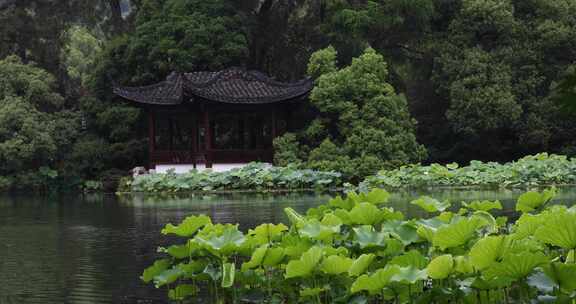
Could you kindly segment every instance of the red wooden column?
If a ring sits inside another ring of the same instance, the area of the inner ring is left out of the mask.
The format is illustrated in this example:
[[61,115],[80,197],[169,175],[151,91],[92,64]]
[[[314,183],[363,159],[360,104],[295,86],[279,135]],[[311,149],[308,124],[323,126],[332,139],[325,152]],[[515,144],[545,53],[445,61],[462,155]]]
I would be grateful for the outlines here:
[[155,165],[154,161],[155,141],[155,119],[154,115],[153,110],[149,108],[147,111],[148,113],[148,123],[149,149],[149,165],[148,163],[149,169],[152,169]]
[[272,141],[277,135],[277,129],[276,114],[276,107],[274,106],[272,107],[271,120],[271,133]]
[[211,142],[212,134],[210,126],[209,110],[206,108],[204,108],[203,116],[205,133],[205,144],[206,164],[206,168],[211,168],[212,166]]

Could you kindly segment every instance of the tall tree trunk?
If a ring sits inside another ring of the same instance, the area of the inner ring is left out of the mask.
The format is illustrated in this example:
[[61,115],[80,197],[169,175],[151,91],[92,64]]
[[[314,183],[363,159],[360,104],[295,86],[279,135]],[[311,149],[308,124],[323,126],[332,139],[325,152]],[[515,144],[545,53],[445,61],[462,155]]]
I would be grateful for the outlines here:
[[122,17],[122,11],[120,3],[120,0],[108,0],[111,12],[111,19],[113,31],[115,33],[119,33],[123,32],[124,28],[124,21]]

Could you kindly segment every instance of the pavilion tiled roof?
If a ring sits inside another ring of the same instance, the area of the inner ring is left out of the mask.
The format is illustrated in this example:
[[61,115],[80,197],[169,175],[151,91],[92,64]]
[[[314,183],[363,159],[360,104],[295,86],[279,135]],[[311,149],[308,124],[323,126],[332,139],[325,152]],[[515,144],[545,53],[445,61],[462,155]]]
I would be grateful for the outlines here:
[[294,99],[308,94],[313,87],[313,81],[309,78],[296,82],[288,83],[276,81],[260,72],[245,70],[238,67],[216,72],[171,73],[165,81],[153,85],[140,87],[114,87],[114,93],[124,98],[141,103],[173,105],[185,102],[195,102],[201,100],[226,103],[257,104],[279,102]]

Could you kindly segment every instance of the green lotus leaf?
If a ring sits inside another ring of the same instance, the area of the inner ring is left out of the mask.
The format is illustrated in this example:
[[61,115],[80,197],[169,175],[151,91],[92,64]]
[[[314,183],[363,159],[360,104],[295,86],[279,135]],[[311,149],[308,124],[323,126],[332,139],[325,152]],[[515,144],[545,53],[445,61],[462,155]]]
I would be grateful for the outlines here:
[[489,280],[502,277],[510,279],[514,281],[525,277],[532,273],[533,269],[548,262],[548,258],[542,253],[538,252],[534,253],[530,252],[521,252],[523,253],[511,254],[506,254],[500,262],[493,263],[491,266],[484,270],[483,275]]
[[382,251],[379,253],[388,256],[396,256],[401,254],[404,252],[405,248],[404,244],[400,241],[392,238],[387,240],[386,244],[386,248]]
[[429,242],[433,242],[433,238],[436,230],[433,228],[426,226],[421,226],[423,225],[419,226],[418,227],[416,231],[419,237]]
[[261,265],[268,250],[268,244],[263,244],[265,245],[262,245],[253,251],[251,258],[248,262],[243,263],[241,268],[243,272],[244,271],[248,269],[256,268],[260,266]]
[[468,257],[464,256],[457,256],[454,260],[454,270],[459,273],[465,274],[469,274],[474,272],[474,268]]
[[471,264],[477,269],[481,270],[485,269],[495,262],[501,258],[509,247],[509,243],[508,239],[504,236],[488,236],[483,238],[476,242],[470,250],[469,255]]
[[397,272],[390,279],[390,281],[405,284],[413,284],[421,280],[425,280],[427,277],[427,271],[418,269],[414,267],[408,266],[410,267],[399,267]]
[[301,289],[299,293],[301,298],[311,297],[315,297],[317,296],[326,290],[325,288],[316,287],[314,288],[305,288]]
[[306,277],[310,276],[315,268],[319,264],[321,260],[323,255],[323,251],[321,247],[314,246],[304,253],[302,255],[299,260],[292,260],[287,264],[286,269],[285,278]]
[[195,285],[189,284],[180,284],[174,288],[169,290],[168,295],[169,299],[175,301],[181,301],[189,297],[194,295],[198,293],[198,289]]
[[390,260],[389,264],[396,265],[403,267],[411,266],[416,268],[421,269],[425,268],[428,263],[428,261],[419,251],[415,250],[411,250],[401,255],[396,256]]
[[376,293],[380,291],[391,281],[392,277],[400,272],[400,266],[393,265],[378,270],[370,275],[363,274],[355,280],[351,287],[351,292],[356,293],[365,290],[371,293]]
[[480,277],[475,277],[471,285],[473,288],[481,290],[489,290],[498,289],[510,286],[513,282],[514,280],[511,279],[507,277],[498,277],[487,279]]
[[184,275],[184,272],[179,268],[175,267],[173,268],[164,270],[164,271],[155,276],[153,280],[156,288],[158,288],[172,283],[176,281],[182,276]]
[[300,226],[301,223],[305,222],[305,218],[300,214],[293,209],[289,207],[288,207],[284,209],[284,211],[289,220],[293,225]]
[[299,232],[300,235],[313,239],[325,241],[331,240],[332,236],[340,232],[340,226],[329,226],[321,224],[318,220],[314,219],[305,222]]
[[354,206],[355,205],[353,200],[351,199],[341,199],[343,198],[339,195],[334,198],[331,199],[328,203],[328,205],[338,208],[344,209],[345,210],[349,210],[353,208]]
[[568,264],[555,262],[543,267],[544,272],[548,278],[549,278],[560,287],[563,291],[570,293],[576,289],[576,264]]
[[494,233],[498,231],[498,225],[495,218],[489,213],[485,211],[478,211],[474,212],[473,217],[477,218],[483,221],[485,223],[481,226],[487,227],[487,231],[490,233]]
[[532,236],[541,225],[543,222],[543,217],[539,215],[535,215],[524,213],[520,217],[516,222],[514,226],[514,232],[511,236],[513,239],[518,240],[523,239],[527,237]]
[[222,266],[222,276],[221,287],[226,288],[228,288],[232,286],[234,282],[235,276],[235,264],[233,263],[224,263]]
[[357,276],[365,272],[372,262],[374,260],[375,256],[374,254],[363,254],[354,260],[349,268],[348,273],[351,276]]
[[177,259],[181,259],[188,258],[190,253],[190,249],[187,243],[184,245],[174,245],[170,246],[167,248],[158,248],[158,252],[164,252]]
[[325,256],[338,255],[344,256],[348,256],[349,252],[347,248],[342,246],[338,247],[335,248],[335,247],[326,246],[322,248]]
[[343,221],[337,216],[332,213],[326,213],[322,219],[321,224],[327,226],[341,226],[343,223]]
[[440,212],[445,210],[451,206],[450,202],[447,201],[441,202],[433,198],[427,196],[423,196],[418,199],[412,201],[411,203],[420,207],[426,211],[431,213],[434,212]]
[[265,256],[263,262],[262,260],[262,265],[271,267],[277,265],[282,262],[282,261],[286,255],[285,254],[285,249],[283,248],[278,247],[276,248],[268,248],[268,249]]
[[368,193],[364,193],[360,194],[361,199],[363,202],[367,202],[375,205],[387,203],[389,199],[390,195],[387,191],[379,188],[374,188]]
[[516,210],[525,213],[533,211],[543,206],[553,199],[556,194],[556,188],[552,188],[543,191],[543,192],[530,191],[523,194],[517,199]]
[[558,212],[554,212],[553,216],[548,217],[535,232],[534,236],[542,242],[567,249],[576,249],[576,214],[566,211],[560,211]]
[[391,220],[400,221],[404,220],[404,215],[402,212],[398,211],[394,211],[394,210],[395,209],[391,208],[384,207],[380,209],[381,211],[381,219],[386,221]]
[[271,242],[277,240],[281,237],[282,233],[283,232],[288,230],[288,227],[281,223],[279,224],[262,224],[253,229],[249,230],[248,235],[250,235],[255,241],[259,245]]
[[374,205],[370,203],[363,203],[358,204],[348,212],[348,216],[353,224],[366,225],[373,225],[381,221],[382,217],[380,209]]
[[156,276],[163,272],[169,268],[171,264],[169,259],[162,259],[155,261],[154,264],[149,267],[145,269],[141,277],[140,277],[143,282],[147,283],[151,282],[154,278]]
[[429,277],[433,279],[444,279],[448,277],[452,272],[455,264],[452,255],[442,255],[433,259],[427,267],[426,270]]
[[456,215],[452,212],[448,211],[443,211],[445,212],[441,212],[436,218],[444,223],[450,223],[454,217]]
[[220,236],[213,236],[208,239],[205,239],[199,236],[196,236],[196,240],[201,244],[202,244],[215,253],[219,254],[228,255],[240,247],[246,239],[242,232],[239,231],[236,226],[227,226],[223,231]]
[[411,222],[393,221],[386,221],[382,226],[382,232],[387,232],[393,237],[401,241],[404,245],[408,245],[420,241],[420,238],[417,232],[417,228],[415,224]]
[[361,248],[365,248],[378,247],[382,248],[386,246],[386,240],[389,234],[382,232],[376,232],[373,226],[368,225],[364,225],[359,227],[353,228],[353,230],[355,233],[355,240],[357,241]]
[[485,200],[483,201],[473,201],[469,203],[463,202],[463,205],[467,208],[477,211],[482,211],[487,212],[494,209],[501,210],[502,210],[502,206],[500,201],[496,200],[497,201],[491,201]]
[[165,235],[170,234],[175,234],[182,237],[190,237],[194,235],[198,230],[206,225],[211,224],[211,220],[208,216],[202,215],[197,216],[190,216],[184,219],[179,225],[175,226],[170,223],[165,226],[160,232]]
[[484,224],[482,220],[473,216],[472,218],[463,218],[456,222],[438,228],[433,237],[433,245],[442,249],[442,250],[463,245],[476,235],[476,231]]
[[187,278],[193,278],[198,274],[202,272],[207,267],[208,263],[208,261],[204,259],[200,259],[198,260],[194,260],[187,263],[181,263],[177,265],[178,268],[182,270],[184,274],[183,276]]
[[299,258],[301,255],[312,247],[312,242],[308,239],[304,239],[298,236],[292,235],[286,235],[283,239],[281,243],[281,247],[284,248],[284,254],[292,258]]
[[353,263],[355,261],[350,258],[334,255],[325,258],[320,267],[321,271],[327,274],[335,275],[347,272]]

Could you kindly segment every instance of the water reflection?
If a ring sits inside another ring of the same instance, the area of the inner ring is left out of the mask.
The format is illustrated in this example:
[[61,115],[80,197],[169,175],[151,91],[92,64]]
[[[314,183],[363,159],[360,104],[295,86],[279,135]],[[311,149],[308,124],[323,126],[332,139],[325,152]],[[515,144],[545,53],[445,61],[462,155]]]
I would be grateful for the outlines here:
[[[160,229],[168,222],[177,223],[188,215],[204,213],[211,216],[215,222],[228,223],[239,223],[243,230],[264,222],[286,221],[282,210],[289,206],[302,212],[327,200],[327,194],[297,193],[293,194],[242,194],[175,196],[148,196],[140,195],[120,197],[99,194],[55,196],[49,197],[22,195],[0,195],[0,303],[118,303],[126,295],[142,298],[162,298],[165,294],[141,283],[138,278],[142,270],[157,257],[156,247],[168,244],[171,240],[159,234]],[[394,208],[412,216],[421,214],[419,208],[406,202],[420,195],[428,194],[440,199],[450,199],[454,202],[481,199],[500,199],[506,208],[513,208],[516,197],[524,191],[479,191],[445,190],[437,192],[422,190],[394,193],[390,203]],[[561,189],[557,201],[568,203],[576,201],[576,189]]]

